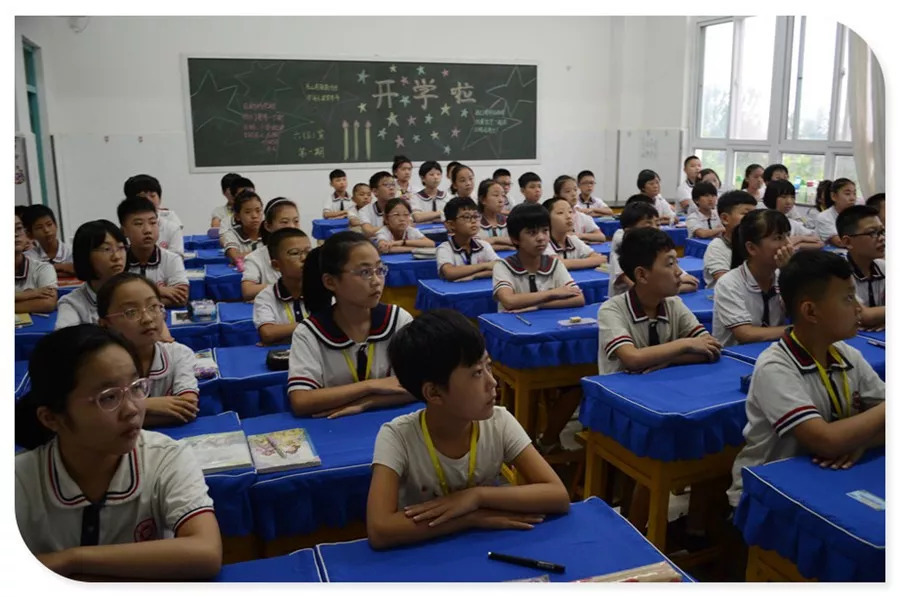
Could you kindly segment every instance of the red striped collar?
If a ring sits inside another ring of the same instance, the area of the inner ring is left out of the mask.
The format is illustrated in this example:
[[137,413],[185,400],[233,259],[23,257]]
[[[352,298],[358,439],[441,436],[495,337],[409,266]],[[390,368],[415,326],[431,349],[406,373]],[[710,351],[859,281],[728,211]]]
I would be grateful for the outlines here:
[[[559,261],[556,257],[545,255],[541,255],[540,263],[536,273],[543,275],[551,275]],[[523,275],[529,273],[521,262],[518,252],[502,260],[514,274]]]
[[[803,373],[808,373],[815,372],[817,369],[815,361],[805,348],[795,341],[791,336],[792,327],[787,329],[778,342],[779,347],[786,352],[796,367]],[[847,359],[836,346],[832,346],[840,358],[840,360],[836,360],[829,349],[827,355],[826,368],[831,369],[842,369],[847,370],[852,368]]]
[[[636,294],[633,286],[626,294],[626,301],[630,316],[634,323],[638,323],[649,319],[642,306]],[[666,302],[664,298],[657,306],[656,319],[662,321],[668,322],[669,320],[666,309]]]
[[[333,349],[342,349],[352,346],[354,343],[336,323],[333,317],[333,307],[329,308],[311,315],[300,324],[308,327],[320,342]],[[394,305],[380,303],[371,310],[371,318],[369,335],[365,343],[372,343],[389,339],[396,327],[399,309]]]
[[[58,506],[62,508],[79,508],[87,506],[90,502],[82,492],[80,487],[69,475],[65,468],[59,453],[58,438],[54,438],[51,442],[47,451],[47,471],[50,490],[50,498]],[[139,495],[140,481],[140,461],[136,446],[131,451],[121,457],[119,463],[104,497],[104,503],[123,503],[133,500]],[[143,440],[142,435],[138,440],[139,445]]]
[[151,379],[157,379],[164,376],[168,372],[169,366],[169,358],[162,342],[156,342],[154,349],[154,354],[150,370],[147,375]]
[[848,252],[846,258],[851,267],[854,277],[859,281],[878,280],[885,279],[885,275],[877,263],[876,259],[872,260],[870,267],[869,275],[867,277],[855,263]]
[[[473,254],[483,250],[483,244],[475,237],[471,237],[469,243],[469,252]],[[448,239],[452,250],[457,253],[461,253],[465,252],[465,247],[460,246],[456,243],[455,236],[451,235]]]
[[150,266],[159,266],[161,259],[161,250],[159,246],[155,246],[152,253],[146,264],[142,264],[134,255],[130,246],[127,252],[127,268],[139,267],[143,265]]

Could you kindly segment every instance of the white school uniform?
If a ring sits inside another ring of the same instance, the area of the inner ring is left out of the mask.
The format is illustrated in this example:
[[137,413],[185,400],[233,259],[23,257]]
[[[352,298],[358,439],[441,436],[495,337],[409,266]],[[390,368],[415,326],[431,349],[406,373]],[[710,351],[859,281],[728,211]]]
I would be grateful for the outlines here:
[[873,259],[868,275],[862,272],[847,252],[845,256],[851,266],[857,299],[862,306],[869,307],[886,306],[886,264],[884,259]]
[[373,199],[369,204],[358,210],[358,217],[361,224],[368,224],[374,227],[379,228],[384,225],[383,219],[384,217],[384,212],[382,208],[378,206],[378,201]]
[[104,545],[125,544],[174,537],[184,523],[202,513],[215,511],[201,469],[188,447],[160,433],[142,429],[134,449],[122,456],[100,507],[91,504],[67,471],[60,455],[57,438],[33,450],[18,454],[15,459],[15,509],[19,530],[28,549],[35,554],[44,554],[89,544]]
[[443,220],[443,213],[444,207],[450,198],[446,192],[439,190],[434,197],[429,197],[425,192],[425,188],[412,195],[411,206],[413,212],[426,211],[424,212],[435,211],[440,212]]
[[385,226],[384,226],[378,230],[372,240],[376,245],[378,241],[397,242],[401,242],[404,240],[417,240],[425,238],[425,235],[415,227],[410,226],[404,231],[403,238],[399,240],[395,240],[391,231]]
[[213,209],[211,215],[211,219],[216,218],[220,220],[219,229],[220,235],[233,227],[233,221],[234,213],[232,209],[227,206],[228,205],[220,205]]
[[600,198],[592,196],[589,197],[588,201],[584,201],[581,194],[579,193],[576,202],[575,208],[591,209],[598,208],[608,208],[608,205]]
[[803,222],[797,219],[788,219],[791,227],[790,236],[815,236],[816,232],[806,227]]
[[160,210],[157,212],[159,225],[159,233],[158,246],[183,257],[185,251],[182,228],[182,223],[176,214],[170,210]]
[[380,379],[392,375],[392,369],[388,354],[388,345],[395,332],[412,321],[412,317],[407,311],[395,305],[378,304],[371,312],[371,322],[369,335],[365,343],[359,344],[350,339],[334,321],[332,308],[316,313],[299,323],[292,335],[289,364],[288,392],[315,390],[320,388],[341,386],[353,383],[359,352],[373,345],[369,379]]
[[223,236],[224,240],[223,245],[223,250],[235,249],[242,253],[250,253],[258,249],[259,247],[264,246],[262,239],[253,240],[245,237],[240,226],[237,226],[225,232]]
[[[382,425],[375,441],[373,464],[380,464],[393,470],[399,476],[398,509],[425,502],[443,496],[443,491],[428,451],[421,424],[422,409],[398,417]],[[498,484],[503,463],[510,465],[532,442],[516,418],[503,407],[494,405],[492,417],[478,422],[477,456],[473,479],[473,486],[490,486]],[[457,459],[446,458],[440,451],[434,450],[443,471],[448,489],[452,492],[465,489],[468,481],[469,452]]]
[[270,255],[267,245],[261,245],[244,258],[244,270],[242,276],[242,281],[247,280],[260,284],[272,284],[280,279],[280,273],[272,268]]
[[832,237],[837,235],[836,220],[838,213],[833,206],[819,213],[816,222],[816,232],[822,241],[827,242]]
[[[495,263],[493,270],[493,296],[496,300],[497,291],[502,288],[510,288],[518,294],[556,289],[565,286],[578,286],[563,263],[558,259],[542,254],[538,270],[533,274],[527,271],[522,264],[518,252]],[[505,312],[503,305],[498,300],[498,312]]]
[[399,185],[399,183],[396,183],[395,188],[395,198],[401,198],[406,200],[410,202],[415,193],[412,189],[412,185],[410,184],[405,192]]
[[57,309],[58,313],[54,330],[86,323],[96,324],[99,320],[96,294],[87,281],[82,285],[59,299]]
[[268,286],[258,293],[254,300],[253,307],[253,323],[257,330],[266,323],[279,324],[297,323],[308,317],[309,313],[302,299],[294,300],[280,278],[278,281]]
[[660,220],[664,220],[666,222],[661,222],[661,225],[675,217],[675,212],[674,212],[671,204],[661,195],[657,195],[654,199],[654,206],[658,213]]
[[[818,418],[831,422],[838,418],[826,389],[823,384],[814,360],[809,353],[786,333],[782,338],[764,350],[755,364],[746,402],[747,423],[743,431],[746,443],[736,458],[732,470],[733,483],[727,492],[730,505],[737,506],[742,492],[742,468],[800,455],[806,452],[792,432],[802,422]],[[825,366],[835,384],[837,397],[851,416],[885,400],[885,384],[858,350],[842,342],[836,342],[833,346],[840,358],[836,359],[829,353]],[[844,396],[841,371],[846,375],[851,396]]]
[[704,215],[699,209],[688,215],[685,222],[689,238],[695,237],[695,232],[699,229],[713,230],[722,226],[719,216],[716,210],[712,209],[709,216]]
[[717,237],[710,242],[704,255],[703,276],[707,288],[713,288],[716,284],[716,280],[713,276],[717,273],[725,273],[731,270],[732,249],[728,241],[721,237]]
[[496,261],[500,259],[490,244],[476,238],[470,238],[468,253],[463,246],[458,245],[454,236],[450,236],[448,240],[438,246],[436,252],[436,264],[439,277],[443,278],[442,269],[444,265],[473,265]]
[[[693,199],[692,193],[693,191],[693,185],[684,178],[676,190],[676,213],[680,215],[689,215],[695,212],[699,211]],[[689,202],[688,207],[686,211],[681,208],[681,201],[688,200]]]
[[330,195],[323,207],[323,214],[328,211],[335,212],[343,211],[354,205],[351,197],[346,193],[340,197],[336,192]]
[[581,259],[589,257],[595,254],[594,250],[583,241],[573,234],[568,234],[563,245],[558,245],[552,235],[544,253],[545,255],[557,257],[560,259]]
[[15,271],[15,290],[19,292],[27,290],[48,287],[57,288],[58,280],[56,272],[53,266],[48,263],[35,260],[24,254],[23,265]]
[[623,272],[618,260],[619,258],[618,251],[621,246],[622,240],[624,236],[624,229],[620,228],[614,232],[611,242],[611,246],[608,264],[609,279],[608,286],[608,294],[607,298],[611,298],[626,292],[630,287],[628,283],[624,280],[616,284],[616,281]]
[[577,235],[592,233],[598,231],[599,227],[594,220],[594,218],[582,212],[576,210],[573,214],[574,232]]
[[199,394],[198,383],[194,374],[193,366],[195,359],[194,352],[188,347],[177,342],[161,342],[156,342],[150,370],[148,376],[150,383],[150,396],[173,396],[188,393]]
[[497,226],[492,226],[486,219],[484,215],[481,216],[480,227],[478,237],[484,239],[508,236],[507,225],[507,217],[501,214],[497,214],[496,218],[497,222]]
[[55,257],[51,260],[38,242],[34,241],[31,249],[24,254],[36,261],[44,262],[53,264],[64,263],[71,263],[73,259],[72,247],[63,241],[58,240],[58,249]]
[[768,301],[769,313],[768,326],[785,326],[786,318],[778,287],[777,276],[769,298],[765,298],[745,261],[742,265],[728,272],[717,281],[714,297],[713,334],[724,347],[739,344],[731,330],[735,327],[747,324],[755,326],[763,326],[764,301]]
[[189,285],[182,258],[174,253],[156,246],[147,263],[142,265],[129,249],[127,253],[126,271],[140,274],[160,286],[170,287],[180,285]]

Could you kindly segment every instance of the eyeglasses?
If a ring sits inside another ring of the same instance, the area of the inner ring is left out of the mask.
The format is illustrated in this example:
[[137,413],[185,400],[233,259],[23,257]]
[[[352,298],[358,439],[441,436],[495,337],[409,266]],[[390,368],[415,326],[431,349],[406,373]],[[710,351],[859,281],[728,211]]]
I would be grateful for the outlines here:
[[165,308],[163,304],[159,303],[155,303],[142,308],[134,307],[123,310],[125,311],[114,313],[108,313],[106,317],[122,316],[131,321],[135,321],[141,319],[145,313],[152,318],[158,317],[162,317],[165,312]]
[[412,215],[408,213],[399,214],[393,213],[388,215],[388,217],[394,219],[402,220],[409,219]]
[[139,402],[147,398],[149,394],[150,382],[148,378],[140,378],[127,386],[121,387],[109,388],[89,399],[92,402],[96,403],[101,410],[108,412],[113,412],[119,408],[123,399],[126,395],[134,402]]
[[881,236],[886,236],[886,228],[879,228],[881,229],[872,230],[865,232],[853,234],[847,236],[853,237],[868,236],[874,240]]
[[102,253],[106,257],[110,257],[114,254],[125,253],[126,251],[126,247],[120,244],[115,247],[111,247],[107,245],[103,246],[93,249],[93,252]]
[[308,249],[292,249],[288,250],[287,255],[288,257],[296,259],[305,259],[308,255],[312,249],[306,248]]
[[461,220],[465,222],[474,222],[479,220],[479,216],[470,214],[471,215],[464,215],[458,216],[454,219],[458,220]]
[[380,278],[384,278],[388,272],[388,268],[385,264],[374,268],[366,267],[355,270],[346,270],[346,273],[349,273],[359,277],[365,280],[370,280],[375,276]]

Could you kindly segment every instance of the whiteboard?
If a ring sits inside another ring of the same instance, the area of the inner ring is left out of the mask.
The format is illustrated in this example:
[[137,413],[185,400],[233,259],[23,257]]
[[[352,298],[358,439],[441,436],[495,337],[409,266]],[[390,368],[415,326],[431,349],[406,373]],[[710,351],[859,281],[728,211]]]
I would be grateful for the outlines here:
[[622,203],[630,196],[639,192],[636,185],[638,173],[644,169],[651,169],[658,173],[661,179],[661,193],[666,199],[674,200],[677,188],[683,175],[683,159],[681,146],[682,142],[682,129],[635,129],[635,130],[618,130],[618,141],[617,200]]

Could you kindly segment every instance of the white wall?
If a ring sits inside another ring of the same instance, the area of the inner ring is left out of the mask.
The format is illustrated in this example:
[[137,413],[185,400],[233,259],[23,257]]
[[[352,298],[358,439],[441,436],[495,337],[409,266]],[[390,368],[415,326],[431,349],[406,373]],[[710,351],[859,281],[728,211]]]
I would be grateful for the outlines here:
[[[510,167],[515,176],[528,169],[538,172],[545,181],[545,195],[555,176],[588,168],[597,174],[600,195],[611,199],[615,186],[615,146],[610,146],[608,130],[620,128],[675,128],[683,126],[687,32],[685,17],[590,17],[440,18],[441,31],[467,31],[458,44],[448,35],[436,43],[410,46],[411,35],[396,35],[435,25],[430,18],[316,17],[91,17],[82,33],[74,33],[65,17],[16,17],[16,33],[41,46],[48,116],[47,132],[73,139],[85,136],[134,134],[157,140],[169,156],[153,161],[164,188],[164,203],[177,210],[189,233],[205,231],[211,209],[221,202],[218,183],[222,173],[189,173],[181,53],[257,56],[411,59],[533,60],[539,63],[539,165]],[[81,222],[100,216],[115,220],[114,207],[120,198],[124,176],[150,169],[137,158],[128,173],[111,175],[103,159],[56,155],[60,166],[60,194],[69,238]],[[326,168],[321,169],[250,173],[264,199],[283,194],[299,201],[304,228],[309,228],[328,189]],[[346,168],[352,182],[366,180],[372,172],[388,165]],[[488,176],[501,163],[476,164],[476,180]],[[21,116],[24,91],[16,79],[17,114]],[[88,171],[65,175],[67,161]],[[334,30],[341,30],[342,44],[334,44]]]

